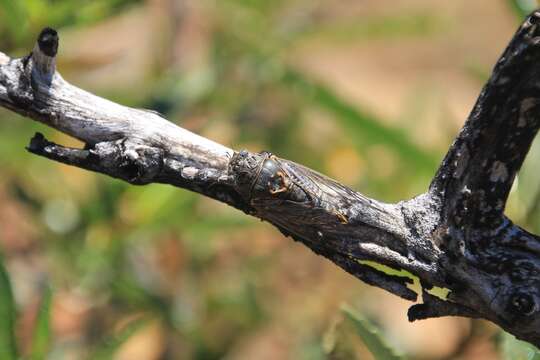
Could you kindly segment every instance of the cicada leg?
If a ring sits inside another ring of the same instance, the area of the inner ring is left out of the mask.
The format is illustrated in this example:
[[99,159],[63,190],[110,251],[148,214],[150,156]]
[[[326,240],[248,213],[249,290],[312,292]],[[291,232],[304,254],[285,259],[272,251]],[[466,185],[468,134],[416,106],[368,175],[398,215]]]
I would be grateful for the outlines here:
[[339,212],[335,212],[336,217],[337,217],[339,222],[342,224],[348,224],[348,220],[346,216],[343,214]]

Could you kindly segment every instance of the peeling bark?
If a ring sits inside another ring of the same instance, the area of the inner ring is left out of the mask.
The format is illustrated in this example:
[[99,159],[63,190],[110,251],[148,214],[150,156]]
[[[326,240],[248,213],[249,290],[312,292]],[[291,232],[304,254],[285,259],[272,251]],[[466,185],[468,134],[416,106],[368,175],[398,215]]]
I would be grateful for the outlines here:
[[[523,24],[496,65],[466,123],[442,163],[428,191],[418,197],[395,204],[386,204],[369,198],[303,166],[268,153],[237,152],[174,125],[153,112],[125,107],[88,93],[64,81],[56,69],[58,34],[52,29],[44,29],[30,55],[14,60],[0,53],[0,105],[86,142],[85,149],[68,148],[48,141],[40,134],[35,134],[27,148],[30,152],[60,162],[121,179],[135,185],[163,183],[191,190],[226,203],[244,212],[272,223],[284,234],[302,243],[358,278],[408,300],[417,301],[418,294],[408,286],[411,282],[410,278],[383,273],[368,264],[375,262],[397,269],[405,269],[419,278],[422,285],[422,302],[412,306],[408,313],[410,321],[443,316],[460,316],[489,319],[519,338],[540,346],[540,238],[511,223],[503,212],[511,186],[540,125],[540,13],[534,12]],[[436,298],[428,292],[434,286],[450,289],[447,299]]]

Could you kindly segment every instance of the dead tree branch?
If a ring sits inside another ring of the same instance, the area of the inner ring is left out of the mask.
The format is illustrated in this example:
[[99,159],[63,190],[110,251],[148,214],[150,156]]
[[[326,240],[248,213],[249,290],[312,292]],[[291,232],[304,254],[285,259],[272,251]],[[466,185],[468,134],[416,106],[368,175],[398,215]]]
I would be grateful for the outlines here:
[[[395,204],[385,204],[368,198],[310,169],[268,153],[237,152],[180,128],[152,112],[125,107],[88,93],[66,82],[55,69],[58,41],[57,31],[47,28],[42,31],[33,51],[24,58],[11,59],[0,52],[0,105],[86,142],[85,149],[68,148],[49,142],[40,134],[35,134],[28,147],[29,152],[57,161],[121,179],[133,184],[164,183],[198,192],[274,224],[285,234],[299,241],[360,279],[411,301],[417,301],[417,293],[409,288],[410,278],[383,273],[370,266],[368,262],[376,262],[398,269],[404,269],[419,277],[422,285],[422,302],[411,307],[408,314],[411,321],[440,316],[462,316],[489,319],[522,340],[540,346],[540,239],[515,225],[503,213],[509,190],[540,124],[540,12],[531,15],[519,29],[499,61],[464,127],[443,161],[428,191],[413,199]],[[434,286],[450,289],[448,297],[442,300],[428,292]]]

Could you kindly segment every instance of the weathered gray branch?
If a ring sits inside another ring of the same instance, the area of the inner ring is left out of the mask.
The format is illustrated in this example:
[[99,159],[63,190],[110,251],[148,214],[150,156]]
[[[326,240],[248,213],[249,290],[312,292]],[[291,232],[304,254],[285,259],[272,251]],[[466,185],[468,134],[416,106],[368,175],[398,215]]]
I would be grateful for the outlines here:
[[[385,204],[368,198],[310,169],[268,153],[237,152],[180,128],[152,112],[124,107],[86,92],[64,81],[55,68],[58,43],[57,33],[51,29],[42,30],[32,54],[20,59],[10,59],[0,52],[0,105],[78,138],[86,143],[85,149],[68,148],[50,142],[38,133],[30,142],[27,150],[44,157],[121,179],[133,184],[164,183],[188,189],[216,199],[272,223],[285,234],[301,242],[360,279],[409,300],[416,301],[418,294],[409,288],[410,278],[383,273],[369,265],[372,261],[398,269],[404,269],[418,276],[422,285],[422,303],[413,305],[409,311],[410,320],[452,315],[489,319],[515,335],[536,345],[540,345],[540,239],[515,225],[502,214],[514,178],[538,129],[540,116],[540,72],[535,65],[540,63],[539,13],[534,13],[523,24],[501,58],[462,131],[449,151],[427,192],[413,199],[395,204]],[[433,286],[448,288],[450,292],[447,299],[441,299],[428,293]]]

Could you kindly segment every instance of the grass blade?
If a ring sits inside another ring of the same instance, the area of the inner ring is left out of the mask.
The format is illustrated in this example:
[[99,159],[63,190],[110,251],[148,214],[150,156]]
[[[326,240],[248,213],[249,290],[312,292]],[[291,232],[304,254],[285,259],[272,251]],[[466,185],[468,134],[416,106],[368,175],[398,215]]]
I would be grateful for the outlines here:
[[540,351],[535,347],[529,343],[522,341],[518,340],[512,335],[502,331],[501,352],[502,358],[506,360],[540,360]]
[[51,337],[50,317],[52,298],[52,291],[48,286],[44,292],[41,302],[34,332],[31,345],[30,359],[35,360],[40,360],[45,359],[50,349],[52,335]]
[[393,149],[398,154],[417,169],[423,172],[432,173],[436,168],[438,161],[435,157],[426,151],[420,148],[409,140],[404,132],[385,126],[373,116],[362,112],[339,97],[328,88],[322,85],[309,80],[301,73],[291,69],[286,69],[284,76],[284,81],[293,86],[309,97],[314,102],[336,115],[343,125],[350,133],[359,137],[361,136],[363,141],[375,144],[382,143]]
[[508,0],[508,4],[515,14],[520,22],[524,20],[527,15],[540,5],[540,2],[536,0]]
[[14,331],[15,327],[16,310],[13,295],[10,279],[8,274],[4,266],[2,257],[0,255],[0,335],[0,360],[13,360],[17,359],[17,350]]
[[376,360],[403,360],[402,356],[397,355],[395,351],[387,344],[377,329],[364,318],[348,306],[342,306],[342,310],[346,316],[353,324],[358,334],[362,339],[367,348],[368,348]]
[[89,359],[94,360],[106,360],[113,359],[115,354],[127,340],[141,329],[148,323],[147,319],[141,319],[133,321],[129,324],[117,334],[113,336],[106,340],[104,344],[99,347]]

